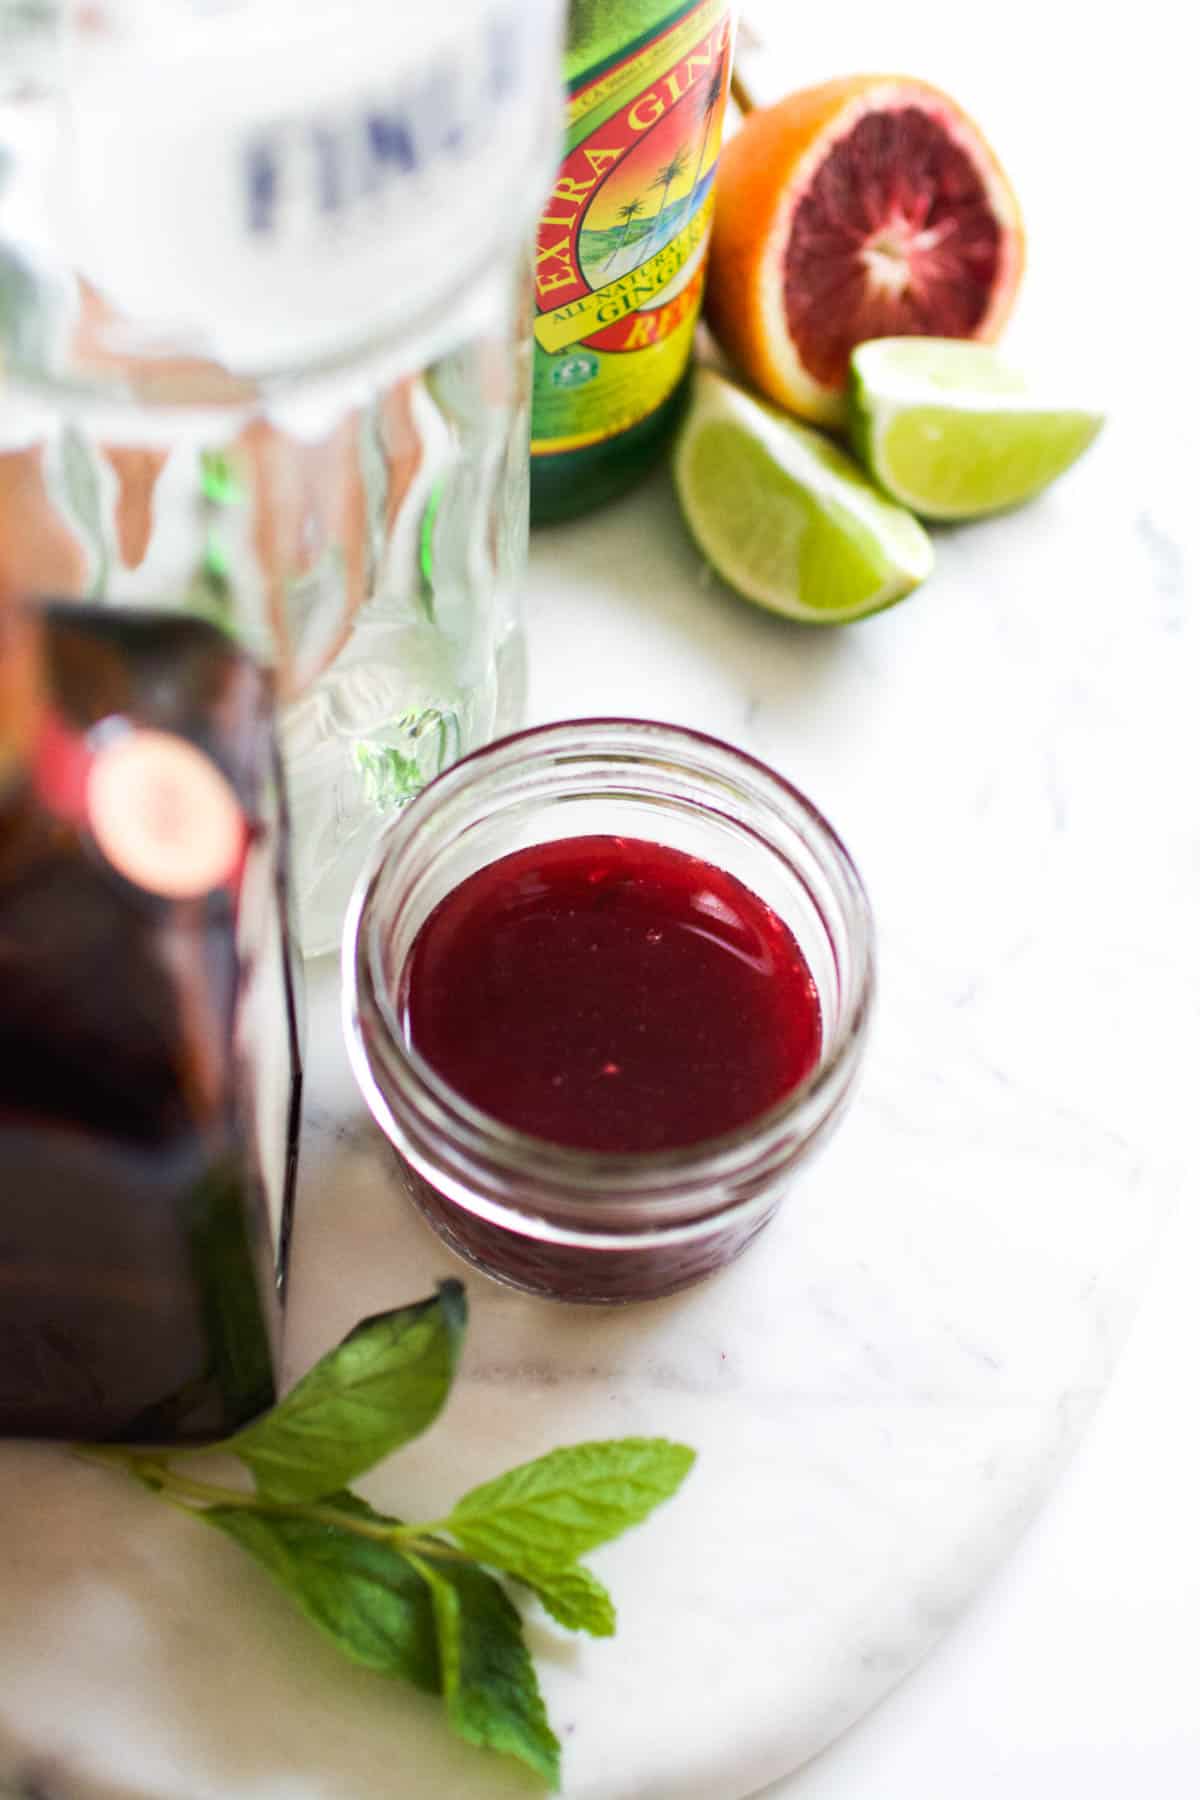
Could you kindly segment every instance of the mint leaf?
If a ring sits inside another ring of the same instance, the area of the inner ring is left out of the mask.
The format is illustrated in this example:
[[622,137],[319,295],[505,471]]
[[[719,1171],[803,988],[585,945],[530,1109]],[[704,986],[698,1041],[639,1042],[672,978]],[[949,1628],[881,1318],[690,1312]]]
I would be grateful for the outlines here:
[[520,1466],[464,1495],[441,1523],[472,1556],[537,1585],[544,1572],[575,1562],[578,1557],[637,1523],[676,1490],[694,1463],[694,1450],[662,1439],[628,1439],[572,1445]]
[[336,1490],[321,1498],[321,1512],[333,1510],[370,1523],[390,1528],[402,1527],[403,1522],[390,1515],[381,1514],[363,1498],[350,1490]]
[[462,1284],[448,1280],[430,1300],[364,1321],[269,1413],[215,1449],[236,1454],[255,1477],[257,1494],[233,1492],[174,1466],[189,1450],[104,1444],[80,1449],[87,1459],[118,1467],[239,1544],[346,1657],[368,1668],[443,1695],[451,1726],[471,1744],[519,1759],[553,1788],[559,1785],[560,1747],[548,1721],[517,1611],[490,1566],[526,1586],[561,1625],[603,1637],[615,1632],[615,1608],[605,1588],[576,1558],[642,1520],[677,1488],[695,1461],[692,1449],[666,1440],[633,1438],[562,1448],[469,1491],[443,1520],[410,1524],[380,1513],[348,1488],[349,1482],[430,1424],[442,1407],[456,1370],[465,1328],[466,1304]]
[[440,1412],[453,1381],[466,1325],[466,1297],[460,1281],[443,1281],[432,1299],[362,1321],[339,1346],[322,1358],[271,1411],[219,1447],[237,1456],[252,1472],[260,1496],[290,1503],[307,1503],[342,1487],[427,1428]]
[[409,1560],[427,1584],[432,1597],[441,1661],[442,1686],[451,1723],[461,1736],[477,1746],[507,1754],[524,1762],[554,1789],[558,1788],[560,1744],[550,1727],[517,1612],[497,1580],[472,1565],[439,1562],[436,1566],[412,1553]]
[[[441,1684],[438,1638],[429,1586],[399,1552],[384,1544],[304,1515],[274,1515],[245,1508],[216,1506],[195,1514],[240,1544],[289,1596],[297,1606],[347,1657],[382,1674],[403,1677],[429,1692],[439,1692]],[[353,1514],[362,1518],[361,1502]]]
[[616,1627],[616,1612],[611,1596],[600,1581],[583,1565],[573,1564],[562,1568],[540,1571],[535,1578],[527,1575],[521,1578],[522,1584],[534,1592],[547,1612],[557,1621],[568,1629],[585,1631],[594,1636],[605,1637],[614,1635]]

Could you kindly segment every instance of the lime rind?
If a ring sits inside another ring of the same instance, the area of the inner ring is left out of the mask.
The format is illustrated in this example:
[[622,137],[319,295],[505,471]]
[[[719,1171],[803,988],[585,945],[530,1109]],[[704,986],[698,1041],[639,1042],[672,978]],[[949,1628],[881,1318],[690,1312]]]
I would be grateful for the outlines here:
[[887,494],[925,518],[946,521],[965,520],[1011,509],[1035,497],[1070,468],[1093,443],[1105,420],[1096,409],[1051,403],[986,346],[955,340],[891,339],[860,346],[852,355],[849,392],[851,441],[860,458]]
[[850,458],[820,434],[755,399],[711,371],[698,370],[691,406],[676,446],[674,472],[681,504],[698,544],[718,572],[746,598],[790,618],[810,623],[843,623],[883,609],[909,594],[933,569],[933,551],[927,535],[911,515],[882,496]]

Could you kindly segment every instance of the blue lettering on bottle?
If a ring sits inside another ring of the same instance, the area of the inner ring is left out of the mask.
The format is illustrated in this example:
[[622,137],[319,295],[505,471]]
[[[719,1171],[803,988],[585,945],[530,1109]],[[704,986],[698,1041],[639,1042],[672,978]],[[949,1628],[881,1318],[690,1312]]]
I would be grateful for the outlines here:
[[315,124],[310,128],[310,141],[315,165],[317,205],[324,214],[337,214],[344,204],[340,165],[339,139],[335,131],[323,125]]
[[464,115],[464,97],[456,84],[453,71],[444,65],[431,70],[424,92],[420,95],[420,107],[426,126],[429,144],[436,154],[459,155],[468,139],[468,122]]
[[416,169],[418,161],[409,122],[402,113],[380,109],[368,113],[364,121],[369,168],[373,179],[393,167],[404,172],[411,172]]
[[271,145],[267,140],[257,139],[246,146],[244,161],[244,181],[247,203],[247,217],[249,229],[252,234],[268,233],[273,228],[278,192],[278,165]]
[[519,11],[509,6],[492,14],[485,24],[483,64],[469,80],[460,60],[449,57],[423,70],[421,77],[393,94],[360,96],[354,105],[315,117],[282,119],[259,131],[242,147],[240,174],[245,219],[250,236],[263,240],[315,218],[337,219],[361,198],[378,197],[388,186],[429,172],[441,160],[459,160],[475,151],[489,136],[495,112],[519,89],[522,37]]
[[501,14],[489,18],[485,33],[488,63],[488,80],[491,97],[496,100],[502,99],[516,88],[519,71],[519,34],[512,29],[512,19]]

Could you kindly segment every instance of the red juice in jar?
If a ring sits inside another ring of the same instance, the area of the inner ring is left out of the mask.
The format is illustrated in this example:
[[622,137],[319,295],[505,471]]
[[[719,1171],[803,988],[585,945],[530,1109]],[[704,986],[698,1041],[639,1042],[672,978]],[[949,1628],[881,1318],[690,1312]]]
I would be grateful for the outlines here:
[[421,927],[408,960],[401,1001],[411,1044],[460,1095],[507,1126],[554,1143],[600,1152],[633,1153],[685,1146],[744,1126],[801,1083],[818,1059],[821,1039],[820,1003],[811,971],[790,929],[738,879],[707,861],[653,842],[614,835],[561,839],[519,850],[477,871],[442,901]]
[[873,989],[873,929],[860,878],[844,848],[815,806],[773,770],[714,738],[648,720],[592,719],[534,728],[481,751],[435,783],[381,838],[346,927],[343,1016],[353,1068],[371,1111],[402,1159],[410,1197],[447,1244],[492,1276],[544,1297],[605,1305],[664,1296],[710,1275],[741,1253],[772,1217],[795,1177],[844,1112],[859,1067]]

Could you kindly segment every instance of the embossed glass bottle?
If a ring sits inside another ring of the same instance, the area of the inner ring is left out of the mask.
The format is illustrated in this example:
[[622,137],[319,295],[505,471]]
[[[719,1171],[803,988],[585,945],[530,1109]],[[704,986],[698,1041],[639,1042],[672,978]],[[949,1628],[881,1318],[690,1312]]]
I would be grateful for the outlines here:
[[392,0],[296,7],[281,0],[97,0],[85,8],[66,0],[0,0],[0,579],[12,592],[188,610],[224,625],[276,672],[292,810],[296,888],[305,949],[331,947],[361,858],[381,820],[456,756],[517,722],[523,667],[518,608],[528,521],[529,230],[552,171],[559,133],[559,0],[454,0],[420,11]]

